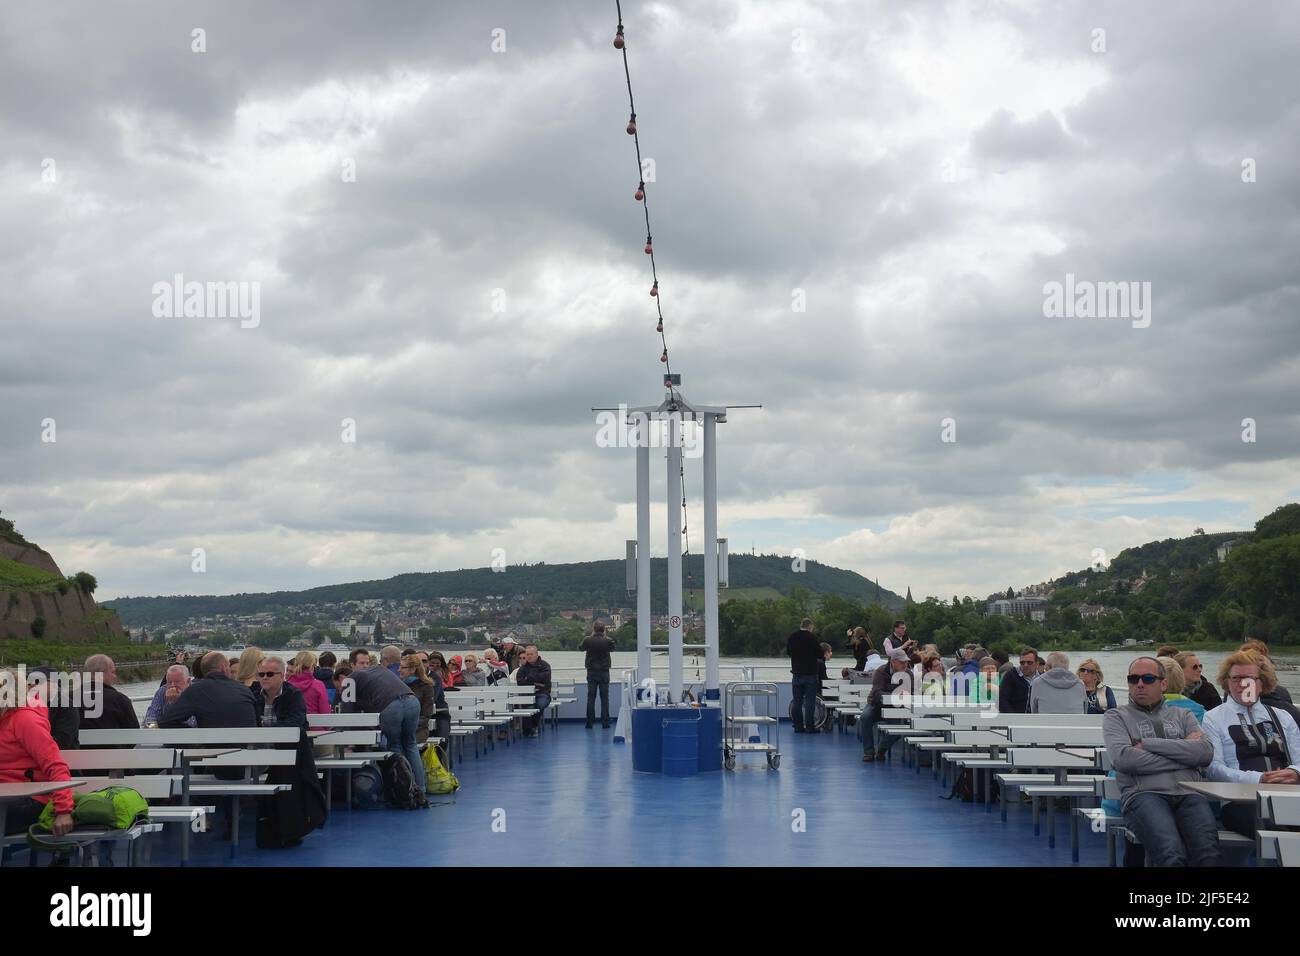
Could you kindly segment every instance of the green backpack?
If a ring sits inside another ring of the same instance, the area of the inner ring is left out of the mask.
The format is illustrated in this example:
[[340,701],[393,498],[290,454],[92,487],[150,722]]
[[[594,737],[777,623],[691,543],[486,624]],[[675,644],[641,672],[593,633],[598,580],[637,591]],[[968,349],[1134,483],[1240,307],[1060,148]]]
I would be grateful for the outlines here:
[[[115,786],[96,791],[74,795],[73,819],[77,827],[99,827],[113,829],[128,829],[138,821],[148,819],[148,804],[136,790],[123,786]],[[55,814],[54,804],[52,800],[46,804],[34,827],[48,832],[53,830]]]

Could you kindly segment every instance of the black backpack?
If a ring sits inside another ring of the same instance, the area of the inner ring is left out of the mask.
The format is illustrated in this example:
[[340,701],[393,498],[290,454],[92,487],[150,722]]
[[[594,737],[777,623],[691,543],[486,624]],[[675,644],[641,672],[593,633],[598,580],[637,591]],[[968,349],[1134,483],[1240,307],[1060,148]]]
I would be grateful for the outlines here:
[[384,797],[391,808],[410,810],[426,808],[430,805],[422,787],[418,784],[409,763],[403,755],[392,753],[382,761],[379,768],[383,781]]

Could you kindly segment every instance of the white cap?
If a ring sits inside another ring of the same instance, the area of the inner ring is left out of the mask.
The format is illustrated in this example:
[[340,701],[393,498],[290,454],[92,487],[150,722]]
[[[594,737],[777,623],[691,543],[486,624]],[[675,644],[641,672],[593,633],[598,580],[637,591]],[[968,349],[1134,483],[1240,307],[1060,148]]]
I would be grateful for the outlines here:
[[506,637],[502,639],[502,644],[514,644],[515,642],[514,638],[510,636],[506,636]]

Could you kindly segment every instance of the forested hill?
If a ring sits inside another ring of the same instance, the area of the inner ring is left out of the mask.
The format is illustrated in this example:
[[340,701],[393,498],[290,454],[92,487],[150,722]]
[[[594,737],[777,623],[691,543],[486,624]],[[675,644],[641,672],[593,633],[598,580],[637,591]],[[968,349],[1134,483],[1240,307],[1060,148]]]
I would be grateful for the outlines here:
[[[502,595],[509,599],[520,594],[546,607],[583,609],[633,606],[636,600],[626,589],[625,563],[622,559],[579,563],[511,565],[498,572],[488,568],[402,574],[388,579],[326,586],[305,590],[213,596],[133,597],[114,600],[112,605],[130,626],[144,626],[217,614],[247,614],[312,604],[327,604],[369,599],[424,600]],[[877,599],[876,585],[857,573],[806,560],[802,571],[794,571],[790,557],[734,554],[728,558],[731,589],[765,589],[787,595],[797,586],[818,595],[832,594],[866,603]],[[652,602],[660,608],[666,600],[667,559],[652,559]],[[691,555],[686,570],[698,588],[703,586],[703,556]],[[878,599],[888,607],[902,608],[902,597],[881,587]]]

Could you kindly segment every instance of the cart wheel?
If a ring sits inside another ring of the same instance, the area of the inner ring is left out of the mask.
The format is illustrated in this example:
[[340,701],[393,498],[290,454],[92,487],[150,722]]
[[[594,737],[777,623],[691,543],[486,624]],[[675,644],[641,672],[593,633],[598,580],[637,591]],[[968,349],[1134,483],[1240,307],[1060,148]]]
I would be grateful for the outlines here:
[[767,760],[768,764],[771,769],[779,769],[780,763],[780,755],[777,753],[772,753],[768,755]]
[[735,756],[731,753],[727,753],[724,757],[724,763],[727,770],[734,770],[736,762]]

